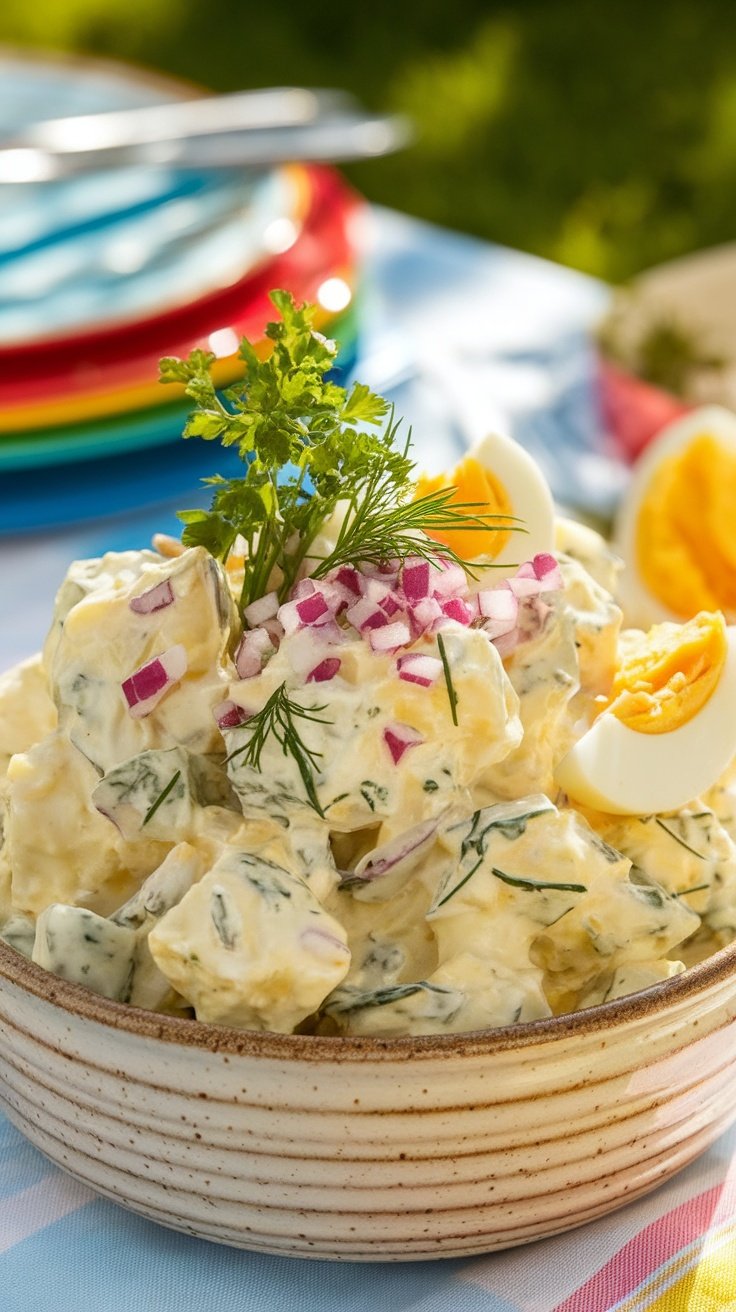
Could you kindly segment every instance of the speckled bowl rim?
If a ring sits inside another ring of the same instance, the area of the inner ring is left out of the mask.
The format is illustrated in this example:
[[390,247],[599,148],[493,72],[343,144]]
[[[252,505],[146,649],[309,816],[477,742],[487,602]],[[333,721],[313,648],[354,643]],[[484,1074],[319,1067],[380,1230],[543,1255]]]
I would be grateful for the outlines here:
[[456,1056],[488,1055],[509,1050],[539,1046],[578,1035],[605,1034],[617,1026],[665,1015],[668,1010],[732,978],[736,992],[736,941],[681,973],[646,989],[584,1010],[499,1028],[442,1035],[390,1037],[289,1035],[251,1031],[152,1012],[101,997],[80,985],[63,980],[28,960],[15,949],[0,941],[0,985],[6,980],[70,1017],[95,1022],[113,1030],[156,1039],[188,1049],[308,1063],[347,1061],[357,1063],[383,1059],[396,1061]]

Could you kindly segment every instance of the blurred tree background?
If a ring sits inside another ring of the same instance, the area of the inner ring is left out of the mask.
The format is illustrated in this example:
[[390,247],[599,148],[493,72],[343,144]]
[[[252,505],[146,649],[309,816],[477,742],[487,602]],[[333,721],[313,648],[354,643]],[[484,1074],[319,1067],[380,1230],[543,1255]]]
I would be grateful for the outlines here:
[[615,281],[649,265],[733,237],[736,217],[736,25],[732,0],[520,0],[510,4],[488,0],[404,0],[372,0],[352,6],[269,4],[240,0],[2,0],[0,41],[50,50],[70,50],[133,61],[191,80],[217,91],[287,83],[346,86],[373,108],[405,111],[416,121],[417,144],[398,157],[346,169],[368,198],[471,233],[555,259]]

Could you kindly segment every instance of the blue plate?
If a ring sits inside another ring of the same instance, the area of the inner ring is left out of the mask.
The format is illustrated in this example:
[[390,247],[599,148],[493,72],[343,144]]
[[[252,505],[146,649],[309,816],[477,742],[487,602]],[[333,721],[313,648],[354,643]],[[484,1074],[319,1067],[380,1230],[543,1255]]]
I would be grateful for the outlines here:
[[[287,170],[180,171],[169,167],[148,165],[42,184],[0,186],[0,347],[133,320],[190,302],[238,279],[271,254],[266,235],[272,223],[287,219],[295,223],[299,196]],[[143,106],[179,98],[186,91],[177,83],[157,84],[131,71],[84,62],[52,63],[0,55],[0,138],[45,118]]]

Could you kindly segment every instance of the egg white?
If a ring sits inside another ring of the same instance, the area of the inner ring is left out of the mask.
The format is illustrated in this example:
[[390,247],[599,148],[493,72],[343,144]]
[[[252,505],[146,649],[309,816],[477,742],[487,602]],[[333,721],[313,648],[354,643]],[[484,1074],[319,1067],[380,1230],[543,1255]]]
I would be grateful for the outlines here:
[[736,627],[727,628],[727,653],[720,679],[708,701],[690,720],[673,730],[658,734],[641,733],[627,726],[609,712],[603,712],[557,766],[555,773],[556,782],[573,800],[594,809],[612,814],[645,815],[678,810],[715,784],[736,755]]
[[[613,545],[626,564],[618,589],[619,599],[624,610],[627,624],[644,628],[666,620],[682,622],[683,616],[673,612],[648,588],[639,571],[636,546],[637,526],[642,504],[654,475],[663,461],[685,448],[698,437],[705,434],[711,435],[724,446],[736,454],[736,415],[722,406],[708,405],[697,409],[665,427],[649,445],[634,466],[629,487],[621,502],[614,525]],[[693,512],[696,517],[700,509],[693,505]]]
[[525,449],[512,439],[493,432],[483,439],[470,450],[469,455],[493,475],[503,486],[511,506],[510,513],[519,519],[525,532],[512,532],[507,543],[494,559],[494,574],[497,582],[505,573],[511,574],[519,564],[539,553],[548,553],[554,551],[555,539],[554,505],[549,487],[538,465]]

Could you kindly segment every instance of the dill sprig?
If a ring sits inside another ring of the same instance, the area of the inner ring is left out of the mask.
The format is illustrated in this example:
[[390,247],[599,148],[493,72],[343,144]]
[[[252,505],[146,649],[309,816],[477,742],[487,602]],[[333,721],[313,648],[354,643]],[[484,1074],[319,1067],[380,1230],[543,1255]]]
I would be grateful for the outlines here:
[[269,737],[273,736],[280,745],[284,756],[292,756],[301,777],[309,804],[324,819],[324,812],[317,795],[315,777],[320,771],[319,760],[322,754],[309,748],[300,735],[298,724],[299,720],[320,724],[331,723],[318,715],[327,706],[306,707],[289,697],[285,683],[281,683],[259,712],[250,717],[242,728],[249,734],[248,742],[231,752],[227,761],[242,757],[242,763],[260,772],[263,751]]
[[176,785],[181,775],[181,770],[177,770],[164,788],[149,808],[141,824],[141,828],[146,826],[156,813],[159,808],[165,801]]
[[700,860],[705,861],[706,857],[688,844],[683,838],[678,835],[659,817],[655,817],[655,822],[666,834],[687,851]]
[[[526,892],[545,891],[556,891],[582,893],[587,892],[587,886],[575,883],[539,881],[530,878],[510,875],[492,865],[491,874],[502,882],[512,887],[518,888]],[[483,863],[484,856],[482,854],[469,871],[433,906],[432,910],[436,911],[454,897],[472,877]]]
[[525,877],[512,876],[495,867],[491,867],[492,874],[501,881],[513,887],[519,888],[525,891],[532,891],[549,890],[566,892],[583,893],[587,892],[587,886],[578,883],[541,881]]
[[453,500],[456,489],[452,487],[441,488],[416,499],[397,503],[395,487],[377,471],[351,490],[348,506],[334,547],[328,556],[320,558],[311,572],[317,579],[340,565],[361,562],[380,564],[389,559],[403,559],[411,555],[436,563],[438,557],[457,563],[472,574],[471,566],[448,545],[423,535],[438,532],[475,530],[482,528],[503,531],[526,531],[514,517],[482,512],[482,503],[458,503]]
[[438,632],[437,637],[438,647],[443,667],[444,676],[453,723],[456,727],[458,725],[457,709],[458,697],[452,679],[450,667],[442,634]]
[[347,390],[330,379],[337,347],[313,329],[315,306],[298,306],[288,292],[274,290],[269,297],[282,317],[265,328],[272,350],[264,360],[245,338],[239,352],[247,368],[243,380],[219,395],[210,374],[215,356],[195,349],[186,360],[171,357],[161,360],[161,382],[182,384],[195,407],[186,424],[183,435],[236,447],[245,465],[243,477],[227,478],[215,475],[203,481],[212,491],[211,508],[180,511],[185,546],[203,545],[216,559],[226,562],[239,538],[246,544],[240,609],[275,588],[281,600],[288,596],[319,533],[343,503],[348,503],[335,548],[328,556],[316,556],[318,576],[339,563],[439,556],[464,564],[449,547],[422,537],[424,533],[484,528],[508,531],[520,525],[506,516],[476,513],[481,507],[453,503],[454,488],[445,488],[413,501],[414,463],[409,454],[410,438],[401,447],[397,442],[400,425],[387,401],[359,382]]

